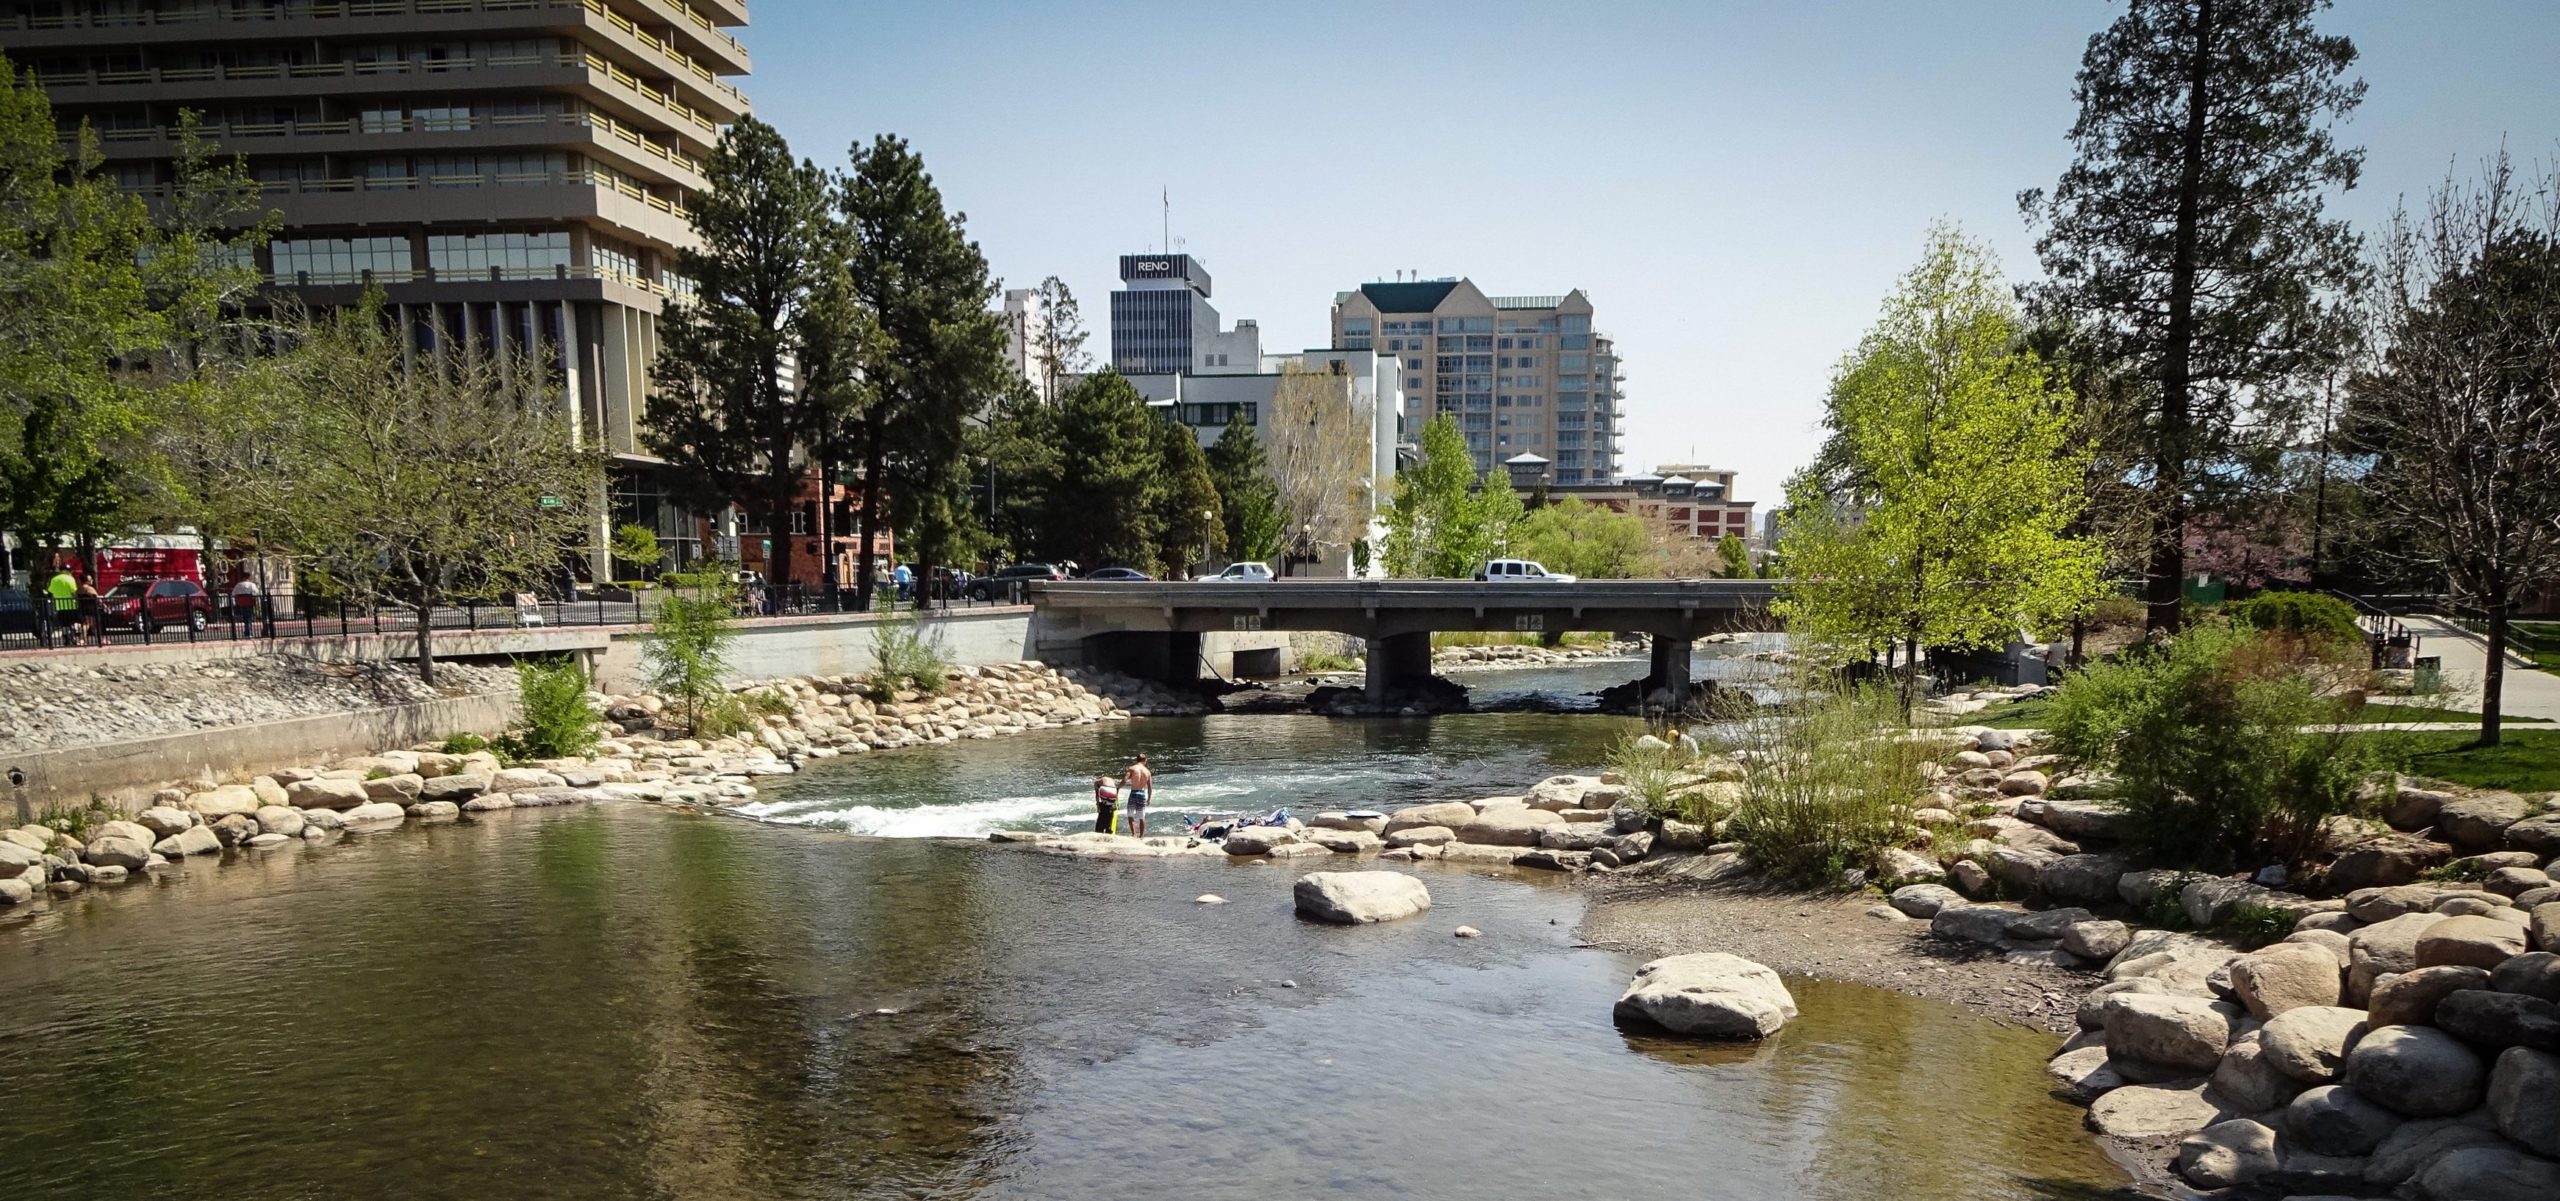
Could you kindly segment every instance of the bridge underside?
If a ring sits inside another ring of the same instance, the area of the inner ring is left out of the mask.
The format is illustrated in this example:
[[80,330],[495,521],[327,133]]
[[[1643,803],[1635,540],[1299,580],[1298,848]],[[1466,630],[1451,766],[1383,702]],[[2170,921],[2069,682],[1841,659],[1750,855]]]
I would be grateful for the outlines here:
[[1361,638],[1368,644],[1366,692],[1372,707],[1383,707],[1400,688],[1428,680],[1432,632],[1477,631],[1548,635],[1587,630],[1651,636],[1653,644],[1649,691],[1683,703],[1689,694],[1692,642],[1709,633],[1777,629],[1767,607],[1775,586],[1765,581],[1608,582],[1583,585],[1491,585],[1460,582],[1288,581],[1267,584],[1043,584],[1034,586],[1035,640],[1045,647],[1075,642],[1087,661],[1173,683],[1196,681],[1206,640],[1279,631],[1329,631]]

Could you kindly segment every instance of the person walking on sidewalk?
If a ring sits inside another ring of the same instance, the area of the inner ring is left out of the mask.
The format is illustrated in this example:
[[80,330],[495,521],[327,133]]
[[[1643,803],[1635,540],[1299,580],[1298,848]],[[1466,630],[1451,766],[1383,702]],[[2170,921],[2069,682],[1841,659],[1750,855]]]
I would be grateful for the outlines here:
[[229,588],[230,619],[237,631],[237,636],[244,639],[252,636],[261,597],[256,581],[244,573]]

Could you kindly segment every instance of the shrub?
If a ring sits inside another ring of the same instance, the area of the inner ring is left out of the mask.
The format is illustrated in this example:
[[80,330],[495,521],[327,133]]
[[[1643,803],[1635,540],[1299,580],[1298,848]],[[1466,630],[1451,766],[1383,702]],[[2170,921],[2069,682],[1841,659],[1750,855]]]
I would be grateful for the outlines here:
[[2221,929],[2245,948],[2254,949],[2279,942],[2292,933],[2299,919],[2299,913],[2275,907],[2244,903],[2234,907],[2225,917]]
[[671,713],[691,736],[720,736],[708,727],[705,719],[735,703],[722,681],[728,670],[724,652],[734,636],[734,617],[725,588],[725,573],[717,569],[666,576],[667,589],[657,603],[644,653],[650,685],[671,702]]
[[1304,656],[1301,662],[1302,671],[1313,673],[1349,672],[1362,669],[1364,660],[1356,656],[1319,652]]
[[798,712],[798,707],[787,695],[769,688],[758,688],[742,694],[742,702],[751,713],[769,716],[790,716]]
[[1777,880],[1807,886],[1831,886],[1849,869],[1874,869],[1883,851],[1904,844],[1912,835],[1924,764],[1932,758],[1931,745],[1908,734],[1895,693],[1870,684],[1825,691],[1809,673],[1786,690],[1788,701],[1723,723],[1726,744],[1747,766],[1727,835],[1743,843],[1745,856]]
[[[1622,737],[1610,750],[1605,765],[1622,779],[1634,805],[1649,814],[1691,820],[1687,815],[1676,811],[1671,799],[1671,790],[1682,781],[1685,762],[1675,729],[1654,733],[1630,733]],[[1648,736],[1665,745],[1658,746],[1645,745]]]
[[2142,627],[2147,619],[2147,608],[2141,600],[2129,597],[2114,596],[2101,599],[2093,604],[2083,623],[2090,631]]
[[2312,847],[2321,820],[2357,809],[2359,784],[2376,764],[2371,749],[2323,726],[2346,719],[2348,703],[2328,697],[2325,677],[2335,665],[2288,636],[2210,622],[2190,629],[2169,643],[2074,674],[2053,695],[2047,730],[2060,750],[2083,766],[2115,774],[2113,802],[2131,818],[2137,845],[2165,861],[2218,869],[2249,858],[2262,848],[2298,864]]
[[468,733],[458,733],[447,738],[443,743],[441,749],[447,755],[462,756],[487,751],[491,745],[488,739],[476,734]]
[[904,613],[885,612],[877,619],[873,631],[873,668],[866,680],[868,691],[877,699],[888,699],[905,687],[928,693],[939,691],[945,683],[949,664],[940,644],[940,631],[930,627],[912,610]]
[[644,526],[624,523],[612,532],[608,550],[613,558],[644,569],[656,567],[663,559],[663,549],[654,531]]
[[582,666],[574,659],[564,659],[552,664],[528,659],[516,664],[525,726],[518,739],[524,749],[521,758],[545,759],[580,757],[592,751],[598,740],[595,726],[603,717],[588,696],[589,680]]
[[2234,624],[2262,631],[2273,631],[2315,641],[2361,645],[2365,637],[2353,608],[2342,599],[2317,593],[2270,591],[2223,605],[2223,614]]

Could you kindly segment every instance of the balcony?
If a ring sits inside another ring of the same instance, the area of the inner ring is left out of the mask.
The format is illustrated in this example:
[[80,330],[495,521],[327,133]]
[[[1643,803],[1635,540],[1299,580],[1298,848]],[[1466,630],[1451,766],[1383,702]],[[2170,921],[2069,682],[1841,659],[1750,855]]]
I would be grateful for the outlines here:
[[[662,14],[674,41],[654,35],[601,0],[294,0],[257,7],[234,7],[212,2],[192,8],[114,14],[89,12],[54,15],[0,15],[0,32],[14,51],[94,43],[98,30],[115,30],[117,37],[148,45],[285,38],[450,36],[457,16],[480,16],[473,32],[552,30],[563,33],[609,27],[714,90],[724,89],[743,110],[744,96],[717,76],[751,73],[751,61],[743,44],[681,0],[635,0],[645,8]],[[695,51],[713,59],[709,66],[695,60]]]
[[[617,167],[693,191],[708,189],[703,160],[649,141],[638,129],[599,112],[481,116],[466,119],[420,118],[200,125],[197,133],[226,154],[256,155],[272,151],[302,154],[397,153],[437,154],[463,150],[557,148],[576,150],[610,161]],[[99,131],[101,146],[108,159],[167,158],[175,153],[175,129],[163,125]]]
[[519,301],[524,300],[601,300],[654,311],[683,294],[666,284],[605,266],[562,266],[543,268],[490,268],[483,271],[374,270],[272,274],[263,277],[267,287],[341,292],[348,295],[319,297],[325,302],[338,303],[368,288],[381,288],[392,303]]
[[[574,171],[287,181],[266,183],[264,194],[290,229],[351,228],[411,225],[481,226],[498,223],[588,221],[669,251],[698,245],[686,206],[598,172]],[[166,190],[154,188],[140,193],[155,198]]]

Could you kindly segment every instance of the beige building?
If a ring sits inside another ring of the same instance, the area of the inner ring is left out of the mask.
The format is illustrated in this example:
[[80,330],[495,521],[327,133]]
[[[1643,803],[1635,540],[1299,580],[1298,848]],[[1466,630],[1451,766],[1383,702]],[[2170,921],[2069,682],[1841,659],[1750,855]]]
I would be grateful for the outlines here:
[[675,251],[689,244],[688,199],[708,187],[701,167],[724,126],[749,111],[746,96],[727,79],[750,71],[748,52],[728,30],[748,22],[743,0],[265,0],[0,0],[0,48],[42,82],[67,133],[84,119],[100,132],[109,170],[127,187],[147,194],[166,187],[179,113],[191,109],[223,153],[244,155],[285,225],[258,263],[274,284],[316,305],[346,304],[377,283],[418,345],[471,336],[534,352],[557,365],[581,435],[615,455],[615,519],[651,525],[680,557],[695,552],[695,524],[668,502],[638,438],[662,306],[686,286],[673,272]]
[[1579,289],[1562,295],[1490,297],[1466,279],[1369,283],[1337,296],[1331,315],[1333,345],[1348,349],[1375,349],[1400,361],[1405,407],[1401,441],[1417,440],[1422,425],[1443,412],[1457,418],[1481,472],[1527,453],[1548,460],[1553,484],[1573,486],[1611,482],[1616,477],[1621,395],[1617,357],[1610,339],[1593,331],[1592,306]]

